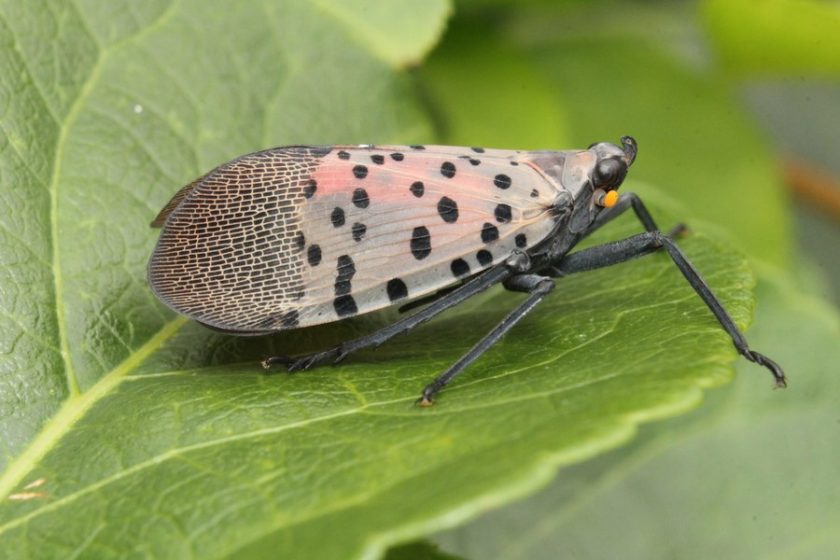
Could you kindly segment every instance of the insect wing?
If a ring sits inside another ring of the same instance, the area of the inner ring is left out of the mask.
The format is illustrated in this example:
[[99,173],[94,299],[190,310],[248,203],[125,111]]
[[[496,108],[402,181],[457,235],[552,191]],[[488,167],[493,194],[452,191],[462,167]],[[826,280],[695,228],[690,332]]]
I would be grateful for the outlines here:
[[382,147],[337,146],[330,149],[297,147],[279,148],[245,156],[221,166],[179,193],[180,200],[169,204],[164,229],[150,264],[150,280],[157,295],[174,309],[213,327],[242,333],[261,332],[319,324],[370,311],[433,293],[504,260],[516,248],[526,249],[545,238],[554,226],[548,209],[557,191],[538,169],[528,163],[526,152],[433,146],[421,147],[390,146]]
[[[529,235],[536,243],[552,228],[546,210],[550,188],[534,169],[515,160],[517,152],[480,153],[467,148],[429,146],[421,149],[396,146],[371,148],[338,147],[324,158],[313,175],[318,188],[302,211],[302,229],[310,252],[314,244],[321,261],[309,264],[305,274],[307,292],[302,301],[301,318],[305,324],[316,324],[376,309],[439,290],[505,259],[515,247],[527,248]],[[531,196],[539,184],[545,196]]]

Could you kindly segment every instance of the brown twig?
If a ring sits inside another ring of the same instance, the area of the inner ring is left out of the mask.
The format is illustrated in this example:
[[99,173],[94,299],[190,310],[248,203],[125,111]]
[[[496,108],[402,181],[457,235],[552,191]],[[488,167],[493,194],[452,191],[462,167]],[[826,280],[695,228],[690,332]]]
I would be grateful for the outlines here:
[[784,164],[784,172],[786,183],[797,198],[807,203],[840,223],[840,179],[828,171],[803,160],[789,157]]

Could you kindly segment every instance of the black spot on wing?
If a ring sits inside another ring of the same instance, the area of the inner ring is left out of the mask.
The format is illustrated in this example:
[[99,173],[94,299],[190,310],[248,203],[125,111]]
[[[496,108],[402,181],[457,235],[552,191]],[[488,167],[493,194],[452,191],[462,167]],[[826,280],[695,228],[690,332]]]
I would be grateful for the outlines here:
[[508,175],[502,174],[497,174],[494,179],[495,186],[501,189],[508,189],[511,185],[511,179]]
[[359,312],[354,298],[350,295],[343,295],[335,298],[333,303],[336,314],[340,317],[345,317],[356,314]]
[[421,260],[427,257],[431,252],[431,240],[429,230],[424,226],[421,226],[414,228],[410,242],[410,247],[412,255],[418,260]]
[[368,172],[368,168],[363,165],[357,165],[353,167],[353,174],[355,178],[359,179],[363,179],[367,176]]
[[366,189],[358,188],[354,190],[352,197],[352,201],[355,206],[359,208],[368,208],[370,200]]
[[312,146],[309,148],[309,152],[312,156],[317,157],[321,157],[325,156],[331,152],[333,148],[328,145],[323,145],[321,146]]
[[355,265],[351,257],[347,255],[342,255],[337,260],[337,274],[335,284],[335,292],[336,296],[340,296],[350,294],[352,290],[351,281],[356,272]]
[[320,246],[316,244],[309,245],[307,252],[307,259],[310,266],[316,266],[321,263],[322,256],[322,252]]
[[484,243],[489,243],[495,241],[499,238],[499,232],[498,228],[494,225],[488,222],[483,225],[481,232],[481,238]]
[[451,262],[450,268],[452,273],[455,277],[460,278],[470,275],[470,269],[469,265],[465,260],[461,258],[457,258]]
[[355,222],[352,227],[352,236],[354,240],[358,242],[362,240],[365,235],[367,230],[367,226],[363,223]]
[[494,212],[496,220],[500,223],[509,223],[512,218],[512,211],[511,206],[507,204],[502,203],[497,205]]
[[408,290],[406,284],[400,278],[394,278],[388,282],[386,288],[388,297],[391,302],[395,302],[408,296]]
[[305,198],[310,199],[315,193],[317,189],[317,183],[314,179],[310,179],[307,185],[304,187],[303,192]]
[[447,178],[453,178],[456,173],[456,167],[452,162],[446,161],[441,165],[440,173]]
[[439,201],[437,207],[438,213],[445,223],[454,223],[457,221],[459,214],[457,203],[451,198],[444,196]]

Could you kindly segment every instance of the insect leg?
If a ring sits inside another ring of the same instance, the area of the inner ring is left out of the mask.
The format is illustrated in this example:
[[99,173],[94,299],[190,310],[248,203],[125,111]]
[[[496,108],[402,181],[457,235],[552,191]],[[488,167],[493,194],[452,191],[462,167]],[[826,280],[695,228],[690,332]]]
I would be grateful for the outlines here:
[[505,263],[490,269],[485,273],[470,280],[418,312],[370,334],[359,338],[344,342],[336,346],[319,352],[297,357],[275,356],[267,358],[262,362],[263,367],[268,368],[273,364],[282,363],[287,365],[290,372],[310,369],[315,366],[331,362],[336,363],[351,353],[365,348],[378,346],[395,336],[411,329],[431,319],[437,315],[521,271],[513,269]]
[[455,285],[438,291],[434,293],[412,301],[398,308],[399,313],[404,313],[431,303],[450,293],[459,287],[459,285]]
[[[659,232],[657,225],[642,201],[635,193],[623,193],[616,206],[603,210],[581,237],[582,240],[587,237],[622,214],[632,207],[639,220],[648,232]],[[680,236],[686,232],[688,228],[685,224],[679,223],[668,232],[667,237],[672,239]],[[555,266],[549,265],[540,272],[553,277],[562,276],[569,273],[557,270]],[[634,255],[638,257],[661,248],[661,245],[641,253]],[[578,252],[565,255],[567,257],[582,252]]]
[[[583,236],[584,238],[624,213],[628,209],[632,208],[637,217],[644,227],[646,231],[660,231],[656,223],[640,198],[634,193],[628,192],[621,195],[618,202],[612,207],[603,210],[586,231]],[[669,236],[674,237],[678,236],[687,230],[687,226],[681,223],[676,226],[669,232]]]
[[631,207],[646,230],[647,231],[655,231],[659,230],[655,222],[639,197],[635,193],[629,192],[621,194],[617,203],[611,208],[604,209],[590,226],[586,233],[590,233],[600,228],[622,214]]
[[740,354],[750,361],[768,368],[774,377],[776,387],[786,387],[786,380],[782,368],[772,360],[761,354],[750,349],[745,338],[714,293],[687,257],[671,238],[657,231],[650,231],[632,237],[586,249],[565,256],[552,266],[552,275],[564,275],[614,265],[664,248],[689,284],[712,312],[720,324],[732,339],[734,345]]
[[486,335],[462,357],[431,383],[425,387],[418,402],[422,406],[430,406],[433,401],[433,396],[469,365],[477,359],[494,344],[550,293],[554,287],[554,280],[534,274],[519,274],[511,277],[503,283],[507,289],[529,293],[529,297],[504,318],[493,330]]

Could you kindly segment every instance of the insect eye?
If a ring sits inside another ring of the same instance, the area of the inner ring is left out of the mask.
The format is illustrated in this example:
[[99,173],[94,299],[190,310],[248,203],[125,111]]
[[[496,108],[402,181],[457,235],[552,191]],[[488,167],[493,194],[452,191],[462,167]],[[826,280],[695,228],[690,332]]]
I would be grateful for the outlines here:
[[608,159],[603,159],[596,164],[593,176],[594,188],[612,189],[620,185],[628,171],[625,163],[616,158],[610,158]]

